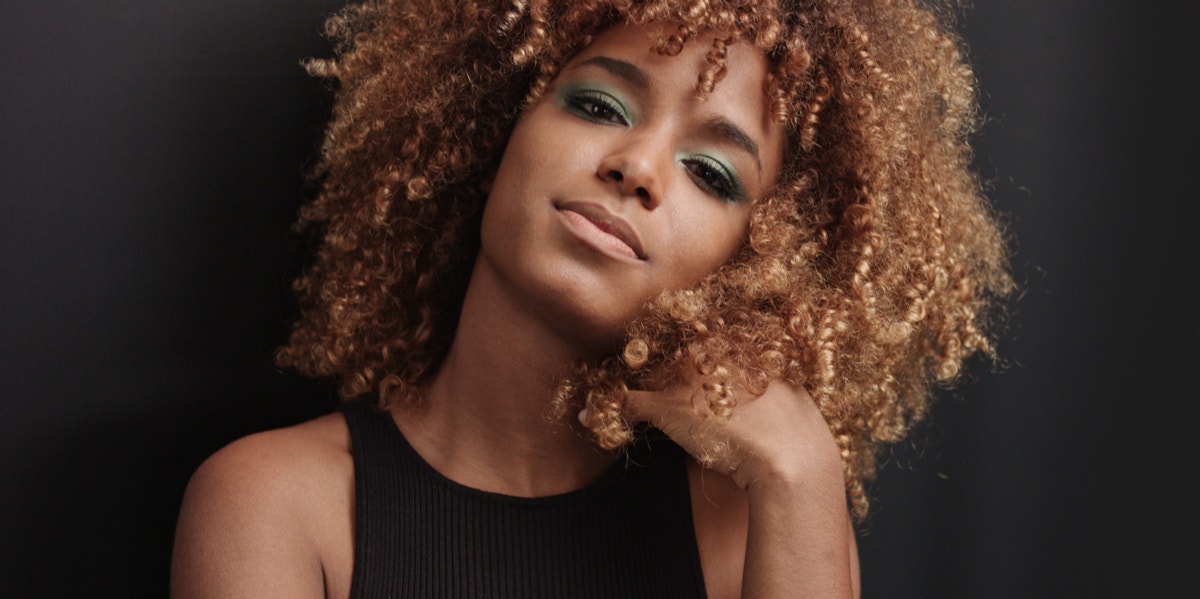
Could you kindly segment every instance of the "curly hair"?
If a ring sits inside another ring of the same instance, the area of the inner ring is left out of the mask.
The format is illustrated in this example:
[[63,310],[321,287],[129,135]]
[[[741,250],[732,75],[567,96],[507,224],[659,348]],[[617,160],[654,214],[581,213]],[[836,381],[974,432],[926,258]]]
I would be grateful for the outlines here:
[[697,78],[698,95],[720,84],[726,45],[741,40],[759,48],[769,60],[768,101],[789,135],[781,178],[771,192],[753,202],[748,238],[734,258],[691,289],[665,292],[650,302],[609,358],[571,366],[549,401],[554,416],[587,406],[596,443],[616,452],[634,438],[622,408],[629,389],[652,387],[687,368],[698,374],[713,417],[730,415],[742,391],[759,392],[777,378],[808,389],[841,448],[848,499],[855,519],[865,518],[881,447],[901,439],[926,416],[935,390],[956,385],[972,355],[996,358],[995,335],[1004,314],[1004,299],[1013,292],[1005,230],[972,166],[972,138],[979,128],[976,81],[948,8],[914,0],[592,0],[566,3],[542,0],[386,0],[346,6],[327,20],[326,35],[334,41],[333,58],[307,60],[309,73],[331,81],[335,103],[315,170],[316,197],[301,209],[297,229],[314,229],[319,241],[311,263],[295,283],[301,313],[276,362],[308,376],[336,379],[343,400],[374,393],[380,406],[419,401],[419,386],[434,373],[450,347],[478,244],[484,180],[495,172],[517,116],[540,97],[561,67],[600,31],[614,24],[664,22],[675,26],[648,47],[671,56],[704,31],[720,31],[708,53],[710,67]]

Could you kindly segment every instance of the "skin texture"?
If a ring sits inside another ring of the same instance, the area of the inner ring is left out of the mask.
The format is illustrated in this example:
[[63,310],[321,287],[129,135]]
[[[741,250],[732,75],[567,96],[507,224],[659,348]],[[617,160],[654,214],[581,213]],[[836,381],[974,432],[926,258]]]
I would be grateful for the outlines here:
[[[392,407],[393,417],[414,448],[440,473],[469,487],[531,498],[585,487],[613,463],[614,455],[598,451],[586,432],[587,412],[563,424],[543,417],[553,379],[565,365],[612,351],[624,328],[661,291],[689,287],[730,259],[745,241],[751,204],[775,183],[782,159],[783,128],[769,117],[763,55],[747,44],[731,44],[727,53],[728,77],[702,102],[695,97],[695,84],[712,32],[671,59],[651,52],[644,43],[652,29],[625,25],[602,33],[567,65],[517,123],[490,188],[482,222],[481,249],[470,279],[454,341],[436,373],[422,387],[422,403]],[[805,390],[776,380],[758,395],[739,388],[740,407],[731,418],[715,418],[697,398],[700,381],[683,375],[661,389],[630,392],[629,411],[636,420],[653,423],[693,455],[704,453],[706,467],[689,466],[696,530],[706,584],[712,597],[856,597],[857,563],[838,445],[816,404]],[[347,597],[353,561],[353,472],[347,431],[340,416],[332,415],[289,428],[255,434],[224,447],[201,466],[189,484],[181,510],[172,569],[172,597]],[[696,156],[712,157],[738,175],[738,198],[714,190],[712,170],[697,167]],[[623,117],[580,97],[580,91],[602,91],[618,101]]]

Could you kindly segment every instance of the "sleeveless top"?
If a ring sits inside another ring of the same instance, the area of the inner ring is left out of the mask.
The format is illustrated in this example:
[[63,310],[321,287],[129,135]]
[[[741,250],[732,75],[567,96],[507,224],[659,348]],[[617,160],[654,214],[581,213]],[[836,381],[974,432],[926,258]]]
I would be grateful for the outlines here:
[[355,549],[350,599],[449,598],[561,598],[582,599],[706,597],[693,524],[685,452],[656,429],[646,429],[625,458],[589,487],[553,496],[524,498],[472,489],[444,477],[418,455],[387,413],[359,401],[342,407],[351,434],[355,483]]

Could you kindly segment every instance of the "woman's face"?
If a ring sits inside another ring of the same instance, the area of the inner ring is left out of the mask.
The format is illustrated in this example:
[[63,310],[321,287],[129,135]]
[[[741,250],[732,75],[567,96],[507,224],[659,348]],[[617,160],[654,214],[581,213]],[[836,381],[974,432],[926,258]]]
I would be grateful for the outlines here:
[[696,99],[696,76],[705,69],[713,35],[701,35],[674,58],[653,53],[645,26],[620,26],[605,31],[563,68],[543,97],[519,118],[491,185],[482,223],[482,247],[478,267],[495,276],[500,289],[527,304],[552,327],[604,353],[649,300],[665,290],[689,288],[732,257],[746,238],[751,201],[764,195],[777,180],[782,159],[783,127],[772,119],[763,89],[768,64],[761,53],[745,42],[728,46],[725,76],[705,100]]

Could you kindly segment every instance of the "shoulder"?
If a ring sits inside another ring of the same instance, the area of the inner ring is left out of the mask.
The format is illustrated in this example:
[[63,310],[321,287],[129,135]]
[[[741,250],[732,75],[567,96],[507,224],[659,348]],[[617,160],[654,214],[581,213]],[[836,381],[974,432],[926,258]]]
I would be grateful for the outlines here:
[[286,509],[291,513],[327,498],[334,483],[353,482],[353,468],[348,431],[341,413],[333,413],[293,426],[256,433],[236,440],[217,451],[200,465],[189,481],[185,496],[185,505],[190,499],[203,498],[206,502],[233,503],[231,507],[254,508],[259,517],[278,509]]
[[342,465],[349,465],[350,449],[349,434],[343,416],[339,413],[332,413],[292,426],[255,433],[236,440],[217,451],[202,463],[189,483],[193,485],[211,482],[223,483],[233,479],[248,479],[260,483],[251,486],[258,489],[302,484],[311,476],[318,476]]
[[353,520],[353,468],[348,430],[341,413],[334,413],[290,427],[256,433],[233,441],[206,459],[190,477],[181,506],[172,561],[172,597],[257,595],[324,596],[326,571],[340,563],[342,554],[352,550]]

